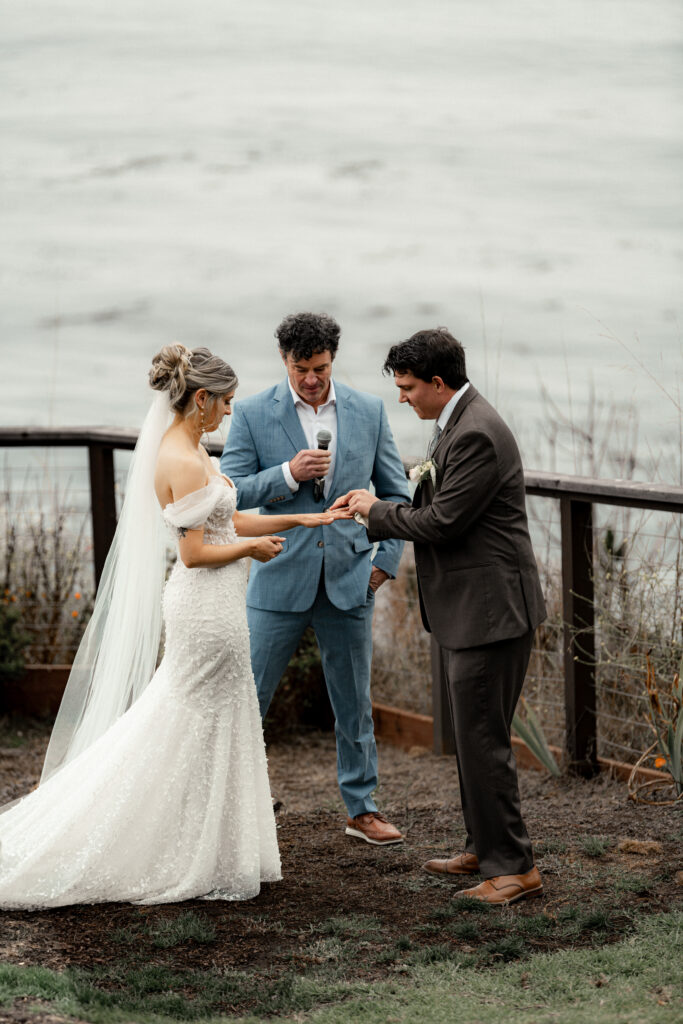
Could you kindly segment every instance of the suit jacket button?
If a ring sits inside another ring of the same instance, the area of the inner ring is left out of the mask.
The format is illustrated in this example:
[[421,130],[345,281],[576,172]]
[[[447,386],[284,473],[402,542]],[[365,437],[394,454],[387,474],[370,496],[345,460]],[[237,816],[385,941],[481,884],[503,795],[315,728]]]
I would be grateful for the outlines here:
[[324,547],[324,541],[320,540],[317,542],[317,546],[320,548]]

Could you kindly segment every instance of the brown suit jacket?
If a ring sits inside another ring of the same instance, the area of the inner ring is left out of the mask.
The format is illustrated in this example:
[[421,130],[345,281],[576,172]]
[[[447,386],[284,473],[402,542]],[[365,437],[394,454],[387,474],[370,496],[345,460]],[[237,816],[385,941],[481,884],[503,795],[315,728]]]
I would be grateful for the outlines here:
[[368,532],[371,541],[392,537],[413,541],[423,621],[441,647],[457,650],[514,638],[533,630],[546,617],[545,605],[528,529],[523,471],[520,455],[513,435],[494,408],[471,385],[455,406],[432,457],[436,465],[436,487],[428,480],[419,484],[411,505],[380,501],[371,507]]

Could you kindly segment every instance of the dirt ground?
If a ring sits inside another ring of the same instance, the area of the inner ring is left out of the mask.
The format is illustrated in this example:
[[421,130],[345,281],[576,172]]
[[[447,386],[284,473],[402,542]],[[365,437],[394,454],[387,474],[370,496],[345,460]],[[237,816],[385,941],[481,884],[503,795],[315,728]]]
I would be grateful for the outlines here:
[[[349,915],[369,922],[362,960],[356,963],[356,977],[379,980],[401,971],[399,950],[429,950],[437,944],[468,953],[487,948],[492,956],[508,957],[500,944],[515,922],[531,919],[523,936],[524,953],[622,939],[635,914],[661,912],[683,902],[683,817],[679,808],[650,808],[628,802],[625,784],[603,776],[591,781],[568,778],[557,780],[528,769],[520,772],[523,807],[545,888],[545,898],[478,915],[476,930],[459,927],[449,909],[459,886],[434,880],[419,868],[427,858],[463,848],[455,762],[419,748],[406,752],[381,744],[378,804],[407,837],[404,845],[380,849],[345,836],[343,810],[336,785],[334,742],[331,734],[312,734],[268,748],[272,793],[282,804],[277,816],[284,880],[265,886],[257,899],[244,903],[208,903],[197,901],[174,906],[140,908],[122,904],[0,914],[0,960],[11,964],[90,968],[122,958],[122,935],[134,938],[135,956],[174,969],[250,970],[273,979],[280,972],[314,969],[322,953],[311,939],[344,931],[333,923]],[[26,728],[13,746],[0,746],[0,798],[4,801],[27,791],[38,779],[46,737],[44,730]],[[148,921],[176,916],[193,909],[215,925],[217,939],[209,945],[188,942],[164,950],[146,939]],[[635,840],[634,852],[619,851],[623,840]],[[251,1008],[247,992],[243,1004],[229,1009],[245,1013]]]

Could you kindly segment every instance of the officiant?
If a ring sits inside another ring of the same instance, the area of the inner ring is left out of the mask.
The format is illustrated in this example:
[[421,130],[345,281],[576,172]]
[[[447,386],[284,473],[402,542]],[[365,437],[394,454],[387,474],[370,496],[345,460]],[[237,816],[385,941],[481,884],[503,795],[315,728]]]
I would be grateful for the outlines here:
[[[288,537],[283,552],[269,563],[252,565],[247,594],[252,663],[263,718],[305,628],[312,626],[319,646],[325,679],[335,719],[338,783],[347,811],[346,833],[376,846],[402,842],[402,833],[379,812],[372,795],[378,784],[377,759],[370,692],[373,606],[376,590],[396,575],[403,545],[402,540],[383,539],[375,553],[364,529],[353,522],[340,522]],[[237,485],[239,509],[258,508],[262,515],[320,510],[336,495],[354,487],[373,487],[380,498],[390,503],[407,501],[409,494],[404,471],[381,400],[332,379],[332,369],[340,338],[340,326],[328,315],[305,312],[286,317],[275,332],[286,375],[279,383],[236,403],[220,467]],[[321,433],[328,447],[318,447]]]

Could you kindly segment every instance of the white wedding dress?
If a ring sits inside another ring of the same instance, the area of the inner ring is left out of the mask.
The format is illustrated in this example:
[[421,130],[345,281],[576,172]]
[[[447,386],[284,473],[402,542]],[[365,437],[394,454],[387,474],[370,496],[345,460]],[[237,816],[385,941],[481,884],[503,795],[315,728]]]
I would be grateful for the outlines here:
[[[261,882],[279,880],[281,872],[258,702],[251,668],[245,598],[247,565],[243,558],[220,568],[187,569],[179,557],[164,589],[165,655],[142,695],[101,737],[0,817],[0,907],[29,909],[114,901],[156,904],[196,898],[234,900],[251,898],[259,892]],[[205,487],[164,508],[164,519],[175,532],[203,527],[206,544],[230,544],[238,539],[231,519],[236,507],[236,489],[221,476],[212,475]]]

